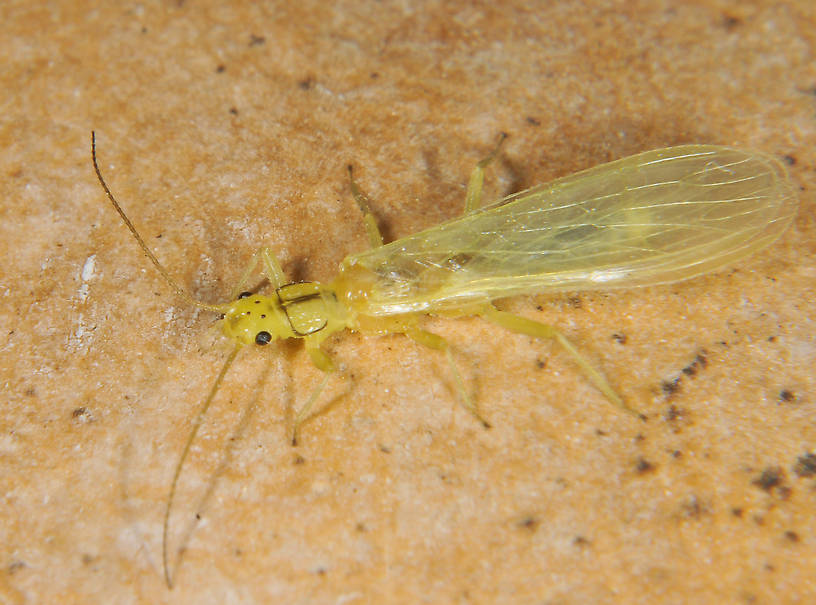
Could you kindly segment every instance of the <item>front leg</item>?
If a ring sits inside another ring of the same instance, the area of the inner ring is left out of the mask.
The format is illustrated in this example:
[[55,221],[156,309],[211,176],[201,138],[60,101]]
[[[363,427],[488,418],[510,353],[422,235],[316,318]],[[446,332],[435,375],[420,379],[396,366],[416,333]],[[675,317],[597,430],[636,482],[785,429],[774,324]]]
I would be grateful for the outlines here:
[[292,445],[296,446],[301,424],[309,417],[313,405],[325,388],[331,376],[336,370],[336,366],[329,356],[320,348],[320,344],[318,340],[307,337],[305,340],[305,347],[314,365],[324,373],[323,379],[316,385],[306,403],[297,411],[293,424],[292,441]]
[[261,247],[254,253],[236,285],[233,289],[229,300],[235,300],[243,290],[251,275],[256,268],[259,261],[263,261],[263,272],[271,287],[276,289],[286,284],[287,280],[279,262],[269,247]]

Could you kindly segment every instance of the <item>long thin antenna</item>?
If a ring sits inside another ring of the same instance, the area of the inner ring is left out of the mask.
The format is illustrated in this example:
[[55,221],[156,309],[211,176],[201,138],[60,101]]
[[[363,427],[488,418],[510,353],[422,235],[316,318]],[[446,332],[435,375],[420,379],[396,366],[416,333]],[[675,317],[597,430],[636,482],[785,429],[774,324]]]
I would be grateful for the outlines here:
[[[172,505],[174,500],[181,471],[190,449],[205,416],[230,367],[242,346],[238,344],[233,350],[225,361],[219,374],[210,390],[206,399],[199,410],[194,420],[193,425],[175,469],[167,501],[163,523],[162,538],[162,557],[165,580],[168,588],[172,589],[173,586],[169,563],[168,550],[168,537],[169,523]],[[178,558],[174,567],[174,569],[178,569]]]
[[95,147],[95,132],[92,130],[92,158],[94,169],[99,181],[112,205],[134,237],[141,248],[157,269],[165,280],[180,298],[193,305],[205,309],[220,312],[223,310],[223,306],[205,303],[192,298],[170,275],[151,251],[146,244],[111,192],[104,179],[98,166]]

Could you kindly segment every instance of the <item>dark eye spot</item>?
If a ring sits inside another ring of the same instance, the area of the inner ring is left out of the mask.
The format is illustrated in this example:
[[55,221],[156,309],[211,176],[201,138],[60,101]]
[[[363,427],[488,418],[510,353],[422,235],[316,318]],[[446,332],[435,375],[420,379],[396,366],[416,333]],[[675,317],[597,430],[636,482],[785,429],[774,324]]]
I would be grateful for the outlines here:
[[244,291],[246,292],[242,292],[238,295],[237,299],[242,299],[251,296],[252,294],[253,293],[249,292]]
[[271,334],[265,331],[260,331],[262,332],[257,333],[255,339],[256,344],[261,345],[265,345],[269,343],[272,339]]

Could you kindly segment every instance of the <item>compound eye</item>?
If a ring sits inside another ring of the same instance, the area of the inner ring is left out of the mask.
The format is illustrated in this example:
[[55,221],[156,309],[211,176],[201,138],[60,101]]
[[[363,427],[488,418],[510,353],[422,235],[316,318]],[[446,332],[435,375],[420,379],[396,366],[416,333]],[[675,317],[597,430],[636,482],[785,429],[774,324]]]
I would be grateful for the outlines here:
[[237,299],[241,299],[246,298],[252,295],[252,293],[247,291],[243,292],[241,292],[237,297]]
[[262,332],[257,333],[255,339],[255,343],[259,345],[265,345],[271,342],[272,338],[271,333],[264,331],[260,331]]

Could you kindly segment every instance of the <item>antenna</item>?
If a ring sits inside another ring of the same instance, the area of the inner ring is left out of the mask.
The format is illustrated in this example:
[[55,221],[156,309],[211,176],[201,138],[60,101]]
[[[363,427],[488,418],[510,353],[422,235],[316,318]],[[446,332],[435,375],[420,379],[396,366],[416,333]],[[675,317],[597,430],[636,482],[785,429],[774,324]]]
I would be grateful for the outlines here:
[[97,160],[95,144],[95,131],[91,132],[92,137],[91,146],[93,166],[98,179],[112,205],[134,237],[141,248],[154,265],[165,280],[180,298],[197,307],[213,311],[223,311],[222,306],[205,303],[197,300],[191,297],[169,274],[149,248],[125,213],[107,185],[101,173]]

